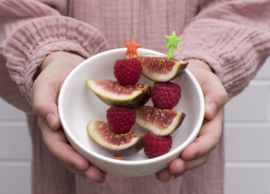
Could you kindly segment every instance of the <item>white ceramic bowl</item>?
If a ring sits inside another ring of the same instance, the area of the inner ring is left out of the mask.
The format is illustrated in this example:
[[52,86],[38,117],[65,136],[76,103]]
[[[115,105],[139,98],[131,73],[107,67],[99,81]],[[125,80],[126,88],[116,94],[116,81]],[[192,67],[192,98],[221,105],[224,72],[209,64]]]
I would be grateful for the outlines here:
[[[125,58],[126,48],[121,48],[107,51],[91,57],[80,64],[69,74],[62,87],[59,97],[59,111],[60,117],[64,131],[71,145],[81,154],[87,158],[90,162],[104,171],[113,174],[132,177],[153,174],[167,167],[171,161],[179,156],[182,150],[196,138],[200,129],[204,116],[204,98],[200,87],[193,75],[187,69],[177,78],[172,81],[180,84],[182,91],[182,95],[179,104],[173,109],[186,113],[186,116],[180,128],[171,134],[173,141],[172,147],[168,153],[159,157],[151,159],[147,158],[143,150],[132,156],[117,160],[110,154],[92,140],[87,133],[87,125],[90,120],[101,120],[106,121],[106,112],[109,106],[103,103],[91,90],[86,84],[86,80],[93,79],[107,79],[116,80],[113,73],[114,62],[118,59]],[[144,49],[138,49],[138,55],[145,54],[155,54],[164,55],[155,51]],[[154,83],[143,76],[142,75],[138,83],[145,83],[152,86]],[[143,135],[147,132],[135,124],[132,130]],[[153,105],[150,99],[147,105]]]

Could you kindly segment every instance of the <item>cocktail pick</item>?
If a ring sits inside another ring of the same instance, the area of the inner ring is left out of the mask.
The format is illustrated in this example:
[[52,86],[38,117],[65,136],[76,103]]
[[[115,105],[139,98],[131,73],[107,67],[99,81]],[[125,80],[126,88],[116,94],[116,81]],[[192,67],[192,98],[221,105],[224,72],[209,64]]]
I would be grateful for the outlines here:
[[119,156],[115,156],[115,159],[118,160],[122,160],[122,158],[119,154]]
[[178,49],[177,44],[178,42],[182,40],[182,39],[177,37],[175,31],[173,31],[171,36],[164,35],[165,39],[166,37],[167,43],[166,48],[170,47],[169,48],[169,50],[167,59],[169,59],[173,57],[173,52],[175,48],[177,50]]
[[143,45],[139,44],[136,44],[135,41],[134,37],[133,37],[130,43],[123,43],[127,48],[126,55],[129,54],[129,59],[132,59],[134,54],[137,55],[137,49]]

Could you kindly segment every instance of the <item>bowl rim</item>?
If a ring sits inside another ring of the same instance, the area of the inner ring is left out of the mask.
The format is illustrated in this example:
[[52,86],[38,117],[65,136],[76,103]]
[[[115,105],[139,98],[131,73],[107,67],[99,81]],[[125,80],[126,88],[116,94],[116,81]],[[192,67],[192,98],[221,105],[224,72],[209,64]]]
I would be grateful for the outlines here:
[[[87,59],[74,68],[70,74],[67,77],[62,86],[59,94],[58,103],[58,108],[60,120],[63,127],[64,133],[81,149],[88,154],[103,161],[115,164],[127,166],[135,166],[139,165],[150,164],[167,159],[175,155],[181,151],[195,139],[199,132],[204,118],[204,112],[205,108],[204,99],[203,93],[199,84],[196,79],[193,75],[187,68],[184,70],[190,78],[194,84],[198,92],[200,103],[200,109],[199,118],[194,129],[187,139],[179,146],[167,153],[161,156],[154,158],[149,158],[145,160],[139,161],[141,160],[128,161],[130,160],[117,160],[113,158],[109,158],[86,148],[72,133],[68,126],[64,117],[63,108],[63,97],[65,89],[70,80],[77,71],[82,68],[89,63],[89,61],[107,54],[107,53],[120,52],[126,53],[126,48],[120,48],[116,49],[113,49],[102,52],[92,56]],[[162,53],[149,49],[139,48],[137,53],[150,52],[154,54],[166,56]]]

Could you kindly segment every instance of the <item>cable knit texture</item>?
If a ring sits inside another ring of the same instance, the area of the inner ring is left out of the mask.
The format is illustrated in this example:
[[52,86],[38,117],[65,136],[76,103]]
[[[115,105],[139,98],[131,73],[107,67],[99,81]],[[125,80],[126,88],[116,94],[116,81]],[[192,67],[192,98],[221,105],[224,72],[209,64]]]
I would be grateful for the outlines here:
[[221,137],[219,144],[212,152],[208,162],[200,168],[188,172],[182,177],[167,183],[162,183],[156,180],[153,175],[132,178],[109,175],[105,184],[97,184],[81,177],[74,175],[60,165],[45,146],[37,122],[37,118],[31,110],[33,77],[37,68],[48,54],[58,50],[62,50],[75,52],[86,58],[105,50],[122,47],[124,42],[129,42],[133,36],[145,48],[156,50],[167,54],[166,41],[163,35],[170,35],[174,29],[178,36],[184,39],[178,45],[178,49],[173,55],[178,58],[185,59],[195,58],[203,60],[209,64],[220,78],[231,98],[243,90],[254,76],[270,52],[270,0],[159,0],[157,5],[157,0],[137,1],[116,0],[1,0],[0,8],[0,94],[5,100],[28,113],[28,121],[33,147],[32,176],[32,194],[102,194],[113,193],[124,194],[128,193],[133,194],[162,194],[166,193],[175,194],[222,194],[224,179],[224,162],[223,137]]

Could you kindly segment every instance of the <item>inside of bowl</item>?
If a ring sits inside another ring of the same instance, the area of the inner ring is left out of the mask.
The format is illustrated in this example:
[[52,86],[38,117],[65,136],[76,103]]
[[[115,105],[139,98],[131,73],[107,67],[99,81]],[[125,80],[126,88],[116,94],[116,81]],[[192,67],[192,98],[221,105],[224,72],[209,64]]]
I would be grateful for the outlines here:
[[[111,154],[106,151],[91,139],[87,133],[87,125],[90,120],[101,120],[106,121],[106,112],[109,106],[103,103],[91,90],[86,84],[86,80],[97,79],[107,79],[116,80],[113,74],[113,67],[116,60],[121,58],[125,58],[124,52],[113,52],[104,56],[100,55],[92,58],[79,66],[68,78],[66,82],[62,100],[63,114],[61,118],[62,122],[65,122],[65,130],[69,132],[88,152],[96,153],[109,158],[115,158]],[[190,136],[198,122],[200,111],[200,104],[199,95],[194,84],[188,74],[184,71],[181,76],[172,81],[181,86],[182,94],[179,104],[172,110],[180,111],[186,113],[186,116],[181,126],[175,132],[171,134],[173,141],[171,151],[182,145],[185,140]],[[129,157],[123,158],[123,160],[133,161],[142,160],[149,160],[142,149],[139,153]],[[138,83],[145,83],[152,86],[155,83],[142,76],[141,77]],[[143,135],[147,132],[135,124],[132,129],[132,130]],[[140,50],[143,54],[152,54],[142,50]],[[150,99],[147,104],[152,106],[152,102]]]

